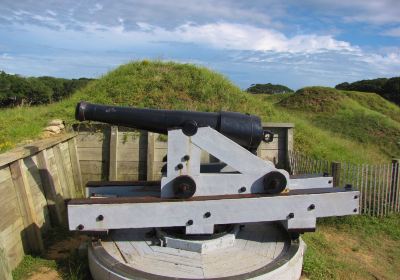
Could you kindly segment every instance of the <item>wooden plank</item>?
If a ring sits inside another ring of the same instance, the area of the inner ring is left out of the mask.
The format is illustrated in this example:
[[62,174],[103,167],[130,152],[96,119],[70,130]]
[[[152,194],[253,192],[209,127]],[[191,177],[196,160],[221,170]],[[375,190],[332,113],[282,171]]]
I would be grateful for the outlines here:
[[[68,146],[67,145],[67,149],[61,149],[62,154],[64,163],[65,163],[65,175],[67,179],[70,192],[71,192],[73,198],[75,198],[78,196],[80,196],[80,191],[76,189],[75,183],[74,181],[70,157],[69,154]],[[65,143],[65,144],[69,145],[66,143]]]
[[62,134],[58,136],[53,137],[41,140],[39,140],[21,147],[16,148],[8,152],[0,154],[0,167],[6,165],[19,159],[27,157],[35,154],[43,150],[53,146],[60,142],[65,141],[75,136],[74,132],[67,134]]
[[[288,128],[286,131],[285,151],[286,155],[285,156],[286,163],[285,165],[286,169],[290,171],[289,153],[293,150],[294,143],[293,134],[293,128]],[[318,174],[320,171],[321,170],[318,170]],[[322,161],[318,162],[321,163],[321,162]]]
[[6,253],[2,245],[3,243],[3,242],[0,238],[0,279],[7,280],[12,280],[11,268],[10,267],[7,260]]
[[72,192],[73,188],[74,187],[69,185],[69,181],[66,176],[66,169],[65,167],[66,165],[62,156],[60,144],[58,144],[53,147],[53,151],[56,164],[57,172],[57,173],[59,177],[60,183],[62,190],[62,194],[64,198],[73,198],[74,194]]
[[142,177],[141,175],[143,174],[139,174],[138,173],[134,174],[119,174],[119,180],[124,181],[134,181],[138,180]]
[[285,140],[286,139],[282,138],[274,137],[272,142],[267,143],[263,142],[261,142],[260,147],[261,150],[278,149],[286,149]]
[[80,133],[75,137],[76,141],[76,146],[80,148],[83,147],[94,147],[101,148],[109,143],[109,135],[107,135],[104,130],[104,132],[92,133]]
[[145,131],[133,131],[135,132],[129,131],[123,132],[119,131],[118,144],[122,147],[132,149],[145,148],[147,145],[147,132]]
[[82,173],[82,178],[84,185],[89,181],[100,181],[105,179],[100,175],[102,174],[88,174]]
[[0,205],[0,209],[1,211],[2,217],[0,220],[0,230],[4,229],[5,228],[16,220],[21,217],[21,215],[17,198],[15,192],[11,187],[8,191],[9,192],[14,194],[8,198],[10,199],[4,201],[2,205]]
[[[8,179],[2,182],[0,182],[0,206],[6,205],[8,201],[14,198],[15,198],[15,193],[12,191],[13,187],[13,181],[11,177],[11,175]],[[8,165],[7,168],[8,169],[9,169]]]
[[109,158],[109,179],[110,181],[114,181],[118,180],[118,174],[117,165],[118,157],[117,153],[118,149],[118,126],[111,126],[110,137],[110,144],[109,153],[110,151]]
[[68,147],[71,165],[71,166],[75,188],[76,193],[82,196],[84,196],[84,186],[82,180],[81,169],[79,161],[79,156],[77,152],[76,136],[75,138],[71,138],[68,142]]
[[14,162],[10,165],[10,169],[18,201],[18,203],[23,221],[27,239],[29,247],[31,252],[40,254],[44,252],[44,247],[40,229],[38,225],[36,213],[33,202],[31,192],[25,174],[22,169],[23,159],[18,159],[20,160]]
[[65,211],[63,211],[64,203],[62,197],[58,196],[54,182],[53,178],[49,170],[49,162],[47,154],[47,150],[42,150],[37,156],[40,175],[42,183],[43,189],[44,190],[49,212],[52,225],[62,225],[65,221],[63,215]]
[[85,147],[85,148],[78,147],[78,152],[80,161],[81,160],[100,161],[104,160],[108,161],[108,159],[109,147],[99,148],[89,148]]
[[393,159],[391,163],[391,167],[390,186],[388,186],[390,189],[390,201],[394,210],[397,208],[396,205],[397,203],[398,205],[398,188],[397,190],[399,183],[398,176],[400,172],[399,163],[400,165],[400,160],[398,159]]
[[1,183],[10,179],[11,178],[11,174],[8,166],[7,165],[3,167],[0,170],[0,183]]
[[378,173],[377,178],[377,190],[376,188],[377,194],[377,212],[378,216],[382,216],[383,214],[383,203],[382,182],[381,178],[382,170],[382,164],[381,164],[377,166]]
[[262,125],[264,129],[265,127],[265,129],[277,127],[278,128],[293,128],[295,127],[294,123],[277,123],[267,122],[263,122]]
[[334,187],[338,187],[340,183],[341,169],[341,163],[339,162],[332,162],[331,165],[331,174],[333,178],[333,185]]
[[0,240],[3,240],[0,244],[4,249],[6,254],[6,258],[11,269],[13,269],[19,264],[22,259],[24,255],[24,250],[22,241],[23,243],[22,237],[24,229],[22,219],[20,215],[18,218],[13,220],[8,226],[0,231]]
[[82,174],[100,174],[100,175],[108,173],[108,163],[103,161],[92,161],[80,160],[81,175]]
[[164,141],[159,141],[161,140],[156,139],[154,147],[157,149],[167,149],[168,147],[168,142]]
[[126,174],[145,174],[146,172],[146,165],[147,163],[143,161],[125,162],[127,161],[120,161],[117,163],[118,173],[119,175]]
[[377,209],[376,202],[377,190],[376,186],[377,180],[377,169],[378,169],[376,165],[371,167],[373,167],[373,175],[374,173],[373,182],[373,191],[372,189],[373,195],[373,208],[372,206],[373,215],[377,215],[376,210]]
[[117,157],[119,161],[146,161],[147,155],[147,149],[125,149],[121,147],[120,146],[117,152]]
[[147,155],[147,180],[151,181],[152,180],[154,179],[154,165],[155,157],[154,155],[155,151],[155,147],[156,135],[153,133],[149,132],[148,135]]

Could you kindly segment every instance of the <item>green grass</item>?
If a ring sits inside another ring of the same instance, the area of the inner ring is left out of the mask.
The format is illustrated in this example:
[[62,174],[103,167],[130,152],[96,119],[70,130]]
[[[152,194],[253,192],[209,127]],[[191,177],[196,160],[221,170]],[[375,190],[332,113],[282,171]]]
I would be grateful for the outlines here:
[[78,235],[70,232],[67,228],[61,227],[57,227],[49,231],[43,236],[47,251],[41,256],[26,255],[16,269],[13,270],[12,274],[14,280],[24,280],[35,274],[40,273],[41,275],[45,275],[47,270],[55,272],[63,279],[68,280],[84,280],[91,279],[86,254],[79,254],[78,247],[80,240]]
[[217,111],[222,110],[237,111],[259,115],[264,121],[291,122],[295,123],[295,148],[314,157],[357,163],[367,163],[386,162],[393,156],[400,157],[400,108],[375,94],[341,91],[330,88],[316,87],[303,88],[294,94],[270,95],[252,95],[242,91],[223,76],[205,68],[187,64],[167,63],[156,61],[138,61],[121,66],[97,80],[92,82],[85,88],[75,93],[72,97],[57,104],[26,108],[0,109],[0,151],[5,151],[25,141],[37,138],[48,121],[53,118],[60,118],[71,124],[75,122],[73,118],[75,105],[79,100],[108,104],[153,108],[196,110],[201,111]]
[[23,280],[28,278],[32,273],[33,272],[37,271],[42,268],[57,269],[57,263],[53,260],[48,260],[37,256],[25,255],[22,261],[19,265],[14,271],[13,269],[12,275],[14,280]]
[[380,218],[364,216],[356,216],[336,218],[329,218],[319,220],[316,233],[308,233],[302,236],[307,245],[307,251],[305,255],[303,271],[306,276],[311,279],[397,279],[400,272],[400,242],[400,215],[396,214],[385,218]]

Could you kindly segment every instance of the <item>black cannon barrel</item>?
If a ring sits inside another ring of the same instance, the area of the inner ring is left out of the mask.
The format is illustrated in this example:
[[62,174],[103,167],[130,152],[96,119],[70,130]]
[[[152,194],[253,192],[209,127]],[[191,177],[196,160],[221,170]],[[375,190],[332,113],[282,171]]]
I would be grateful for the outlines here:
[[77,104],[75,118],[80,121],[90,120],[129,127],[163,134],[167,134],[168,130],[176,128],[183,128],[189,124],[199,127],[211,127],[242,146],[250,150],[256,150],[264,137],[264,133],[260,118],[257,116],[232,112],[204,112],[188,111],[168,110],[146,109],[127,107],[112,106],[93,104],[82,101]]

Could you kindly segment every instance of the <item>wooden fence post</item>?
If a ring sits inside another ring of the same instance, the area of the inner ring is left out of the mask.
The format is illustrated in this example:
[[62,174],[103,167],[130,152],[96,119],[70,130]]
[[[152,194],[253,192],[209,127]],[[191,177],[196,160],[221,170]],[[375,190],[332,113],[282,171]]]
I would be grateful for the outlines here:
[[286,145],[285,149],[286,155],[286,161],[285,166],[287,171],[292,174],[293,170],[291,170],[291,154],[290,154],[293,150],[293,127],[288,127],[286,130]]
[[35,210],[33,199],[29,185],[27,181],[26,175],[22,167],[23,159],[20,159],[10,164],[11,177],[13,181],[22,218],[25,230],[27,240],[29,248],[31,252],[36,254],[40,254],[44,252],[44,247],[40,229],[38,225],[38,221]]
[[340,183],[341,164],[340,162],[332,162],[331,165],[331,172],[333,179],[333,185],[334,187],[338,187]]
[[399,168],[400,160],[398,159],[394,159],[393,158],[391,168],[392,166],[392,174],[390,190],[390,204],[395,206],[392,208],[396,209],[396,205],[395,204],[398,200],[397,196],[398,196],[399,178],[398,173],[399,175]]
[[109,180],[112,181],[116,181],[118,177],[117,163],[118,137],[118,126],[111,126],[110,135],[110,146],[109,153],[110,151],[109,160]]
[[68,146],[71,164],[71,165],[75,187],[75,191],[79,191],[79,194],[83,196],[84,197],[85,195],[82,178],[80,165],[79,160],[78,151],[77,153],[76,137],[72,138],[68,141]]
[[63,225],[64,219],[63,212],[64,212],[60,205],[64,205],[63,199],[57,195],[56,190],[53,179],[50,173],[49,168],[50,164],[49,164],[46,150],[43,150],[37,154],[38,163],[39,171],[46,200],[50,216],[52,226],[59,225]]
[[70,186],[69,181],[66,176],[67,172],[66,173],[66,168],[61,149],[60,143],[53,147],[54,158],[55,160],[59,178],[60,180],[61,187],[63,192],[63,197],[66,198],[72,198],[76,196],[73,192],[73,188],[74,187]]
[[150,132],[148,132],[148,136],[147,157],[147,180],[150,181],[154,179],[154,164],[155,146],[156,136],[154,133]]

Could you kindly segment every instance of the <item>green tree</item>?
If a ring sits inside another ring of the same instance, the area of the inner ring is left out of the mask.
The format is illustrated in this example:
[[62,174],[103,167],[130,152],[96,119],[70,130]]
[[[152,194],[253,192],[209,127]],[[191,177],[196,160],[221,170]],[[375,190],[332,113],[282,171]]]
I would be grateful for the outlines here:
[[255,94],[276,94],[289,93],[293,92],[293,90],[285,86],[278,84],[273,84],[269,83],[267,84],[253,84],[247,89],[246,90],[247,92]]

